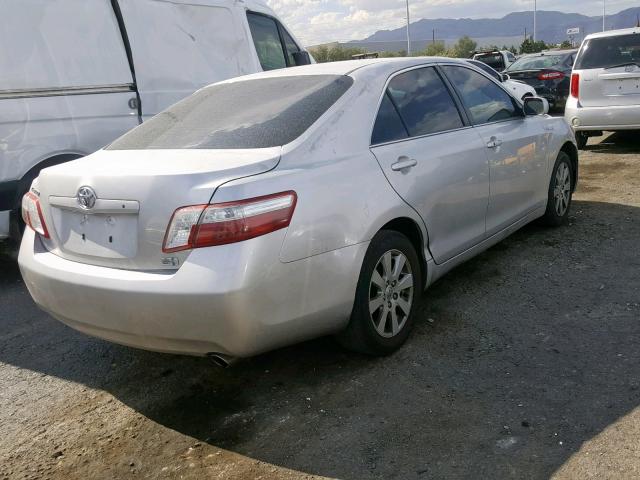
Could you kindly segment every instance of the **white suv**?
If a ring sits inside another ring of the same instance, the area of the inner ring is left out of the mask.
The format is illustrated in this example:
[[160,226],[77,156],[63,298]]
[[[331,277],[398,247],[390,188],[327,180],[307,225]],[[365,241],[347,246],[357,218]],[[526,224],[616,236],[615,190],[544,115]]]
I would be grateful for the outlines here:
[[640,129],[640,27],[592,34],[586,37],[577,56],[571,80],[570,96],[566,104],[565,117],[574,130],[579,148],[583,148],[590,136],[600,136],[604,130],[611,131]]

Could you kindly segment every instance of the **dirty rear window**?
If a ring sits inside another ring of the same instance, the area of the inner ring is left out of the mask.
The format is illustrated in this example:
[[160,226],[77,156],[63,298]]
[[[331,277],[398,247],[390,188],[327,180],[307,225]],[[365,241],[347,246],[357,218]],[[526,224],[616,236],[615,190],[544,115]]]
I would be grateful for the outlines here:
[[227,149],[266,148],[284,145],[296,139],[303,133],[347,91],[354,81],[351,77],[335,75],[314,75],[310,76],[293,76],[257,79],[210,86],[179,102],[113,142],[106,150],[173,149]]

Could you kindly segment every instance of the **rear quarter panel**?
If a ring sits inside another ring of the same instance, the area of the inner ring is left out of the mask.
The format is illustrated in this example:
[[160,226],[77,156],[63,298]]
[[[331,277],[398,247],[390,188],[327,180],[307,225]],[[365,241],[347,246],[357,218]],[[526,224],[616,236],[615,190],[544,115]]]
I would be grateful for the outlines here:
[[369,241],[381,227],[393,219],[403,217],[412,219],[420,228],[426,242],[427,232],[418,214],[399,197],[388,182],[369,148],[371,132],[379,99],[386,77],[355,83],[347,94],[341,99],[309,130],[293,143],[283,148],[283,155],[277,168],[272,172],[231,182],[220,187],[213,196],[214,203],[246,198],[294,189],[298,196],[298,203],[282,247],[281,261],[289,262]]

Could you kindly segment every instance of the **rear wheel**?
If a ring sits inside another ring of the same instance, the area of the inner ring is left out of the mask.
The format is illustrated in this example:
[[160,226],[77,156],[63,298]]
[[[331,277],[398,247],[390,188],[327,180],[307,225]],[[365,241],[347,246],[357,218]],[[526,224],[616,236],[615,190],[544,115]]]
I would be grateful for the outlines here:
[[406,340],[410,332],[417,304],[421,294],[422,279],[418,256],[413,246],[406,236],[394,231],[382,230],[372,240],[364,259],[357,287],[353,310],[347,329],[338,336],[340,343],[347,348],[371,355],[387,355],[398,349]]
[[572,200],[573,186],[573,172],[571,158],[564,152],[560,152],[556,161],[549,186],[547,208],[542,220],[549,226],[558,226],[564,223],[568,217],[569,212]]

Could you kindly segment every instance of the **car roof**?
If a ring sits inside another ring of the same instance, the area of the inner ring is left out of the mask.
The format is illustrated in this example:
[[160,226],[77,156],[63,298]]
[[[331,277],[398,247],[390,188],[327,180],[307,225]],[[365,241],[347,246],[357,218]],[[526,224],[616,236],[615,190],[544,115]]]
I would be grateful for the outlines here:
[[635,28],[620,29],[616,30],[612,30],[590,34],[585,37],[585,40],[596,38],[601,38],[610,37],[629,34],[640,34],[640,27],[633,27]]
[[285,68],[252,74],[227,80],[223,83],[248,80],[252,79],[281,77],[301,75],[350,75],[356,72],[361,73],[373,74],[378,73],[381,75],[388,74],[402,69],[425,64],[444,63],[458,63],[461,65],[467,65],[466,59],[456,59],[444,57],[396,57],[394,58],[385,58],[354,60],[320,63],[296,67]]

